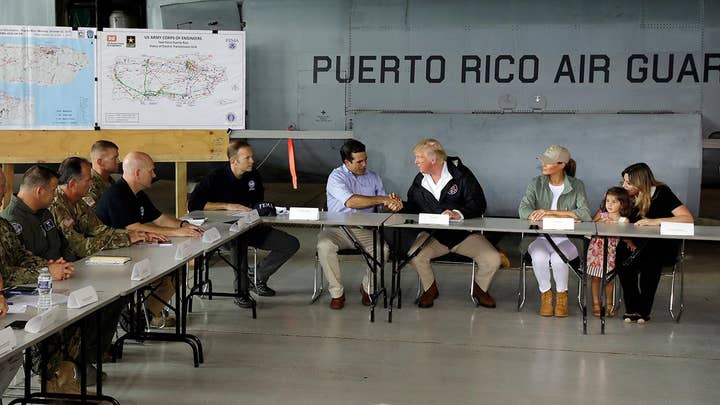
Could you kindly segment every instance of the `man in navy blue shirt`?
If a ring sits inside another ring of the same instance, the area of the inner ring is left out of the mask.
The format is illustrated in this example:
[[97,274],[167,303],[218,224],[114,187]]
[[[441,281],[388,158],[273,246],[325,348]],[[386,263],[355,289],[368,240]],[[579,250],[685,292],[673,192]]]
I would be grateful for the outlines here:
[[[209,173],[195,188],[190,197],[188,205],[190,211],[209,210],[251,211],[256,204],[264,202],[264,188],[258,171],[253,169],[253,148],[244,140],[231,140],[227,148],[228,164]],[[278,270],[299,248],[299,243],[296,238],[284,232],[265,225],[260,225],[246,233],[248,245],[271,252],[258,264],[256,271],[257,284],[249,286],[262,296],[274,296],[276,292],[267,285],[268,278]],[[243,291],[244,280],[240,276],[239,269],[246,267],[246,255],[238,255],[239,244],[233,243],[232,259],[236,273],[235,289]],[[239,306],[247,305],[241,297],[235,300]],[[243,258],[243,263],[237,263],[238,256]]]
[[[156,177],[154,163],[150,156],[142,152],[133,151],[128,153],[123,161],[123,177],[103,193],[96,209],[97,216],[107,225],[111,227],[158,234],[164,237],[201,237],[203,229],[168,214],[161,213],[154,205],[143,190],[151,188],[152,179]],[[174,293],[174,287],[171,276],[166,276],[161,279],[153,294],[147,298],[146,305],[152,316],[151,325],[161,327],[174,325],[174,319],[164,317],[162,310]],[[156,294],[161,300],[155,299]]]

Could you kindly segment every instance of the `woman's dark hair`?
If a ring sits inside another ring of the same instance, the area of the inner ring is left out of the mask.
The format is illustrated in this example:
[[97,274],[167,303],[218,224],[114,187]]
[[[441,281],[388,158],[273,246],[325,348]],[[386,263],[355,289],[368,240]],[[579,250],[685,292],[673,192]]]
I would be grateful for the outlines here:
[[600,207],[600,211],[607,212],[606,203],[606,199],[608,195],[612,195],[618,200],[620,204],[620,208],[619,212],[622,217],[629,217],[632,211],[632,204],[630,200],[630,196],[626,189],[616,186],[608,189],[605,193]]
[[576,162],[574,159],[570,158],[568,162],[565,164],[564,171],[567,176],[574,177],[576,172]]

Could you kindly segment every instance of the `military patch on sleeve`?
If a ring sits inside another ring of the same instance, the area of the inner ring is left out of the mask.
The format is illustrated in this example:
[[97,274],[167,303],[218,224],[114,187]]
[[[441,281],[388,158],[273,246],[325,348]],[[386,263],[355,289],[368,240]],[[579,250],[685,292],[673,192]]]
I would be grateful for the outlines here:
[[63,226],[68,227],[72,226],[73,222],[74,224],[74,219],[71,217],[66,217],[62,222]]
[[19,223],[15,222],[10,223],[13,227],[17,235],[19,235],[21,234],[23,230],[23,226]]
[[53,219],[49,219],[42,223],[42,228],[47,232],[51,230],[55,227],[55,224]]
[[90,196],[89,195],[82,197],[83,201],[90,207],[92,207],[96,204],[95,200]]

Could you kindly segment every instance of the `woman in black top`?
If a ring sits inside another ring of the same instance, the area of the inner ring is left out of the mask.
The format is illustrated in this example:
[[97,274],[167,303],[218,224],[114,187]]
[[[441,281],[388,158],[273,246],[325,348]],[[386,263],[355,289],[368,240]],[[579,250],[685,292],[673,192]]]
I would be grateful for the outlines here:
[[[623,318],[625,322],[633,322],[644,323],[649,321],[654,298],[660,279],[662,266],[675,263],[678,250],[678,241],[665,239],[637,239],[618,244],[616,258],[618,273],[624,293],[626,312]],[[655,179],[649,166],[644,163],[636,163],[623,170],[623,187],[629,192],[634,209],[630,219],[637,226],[659,226],[661,222],[674,222],[693,223],[694,219],[690,212],[675,195],[667,185]]]

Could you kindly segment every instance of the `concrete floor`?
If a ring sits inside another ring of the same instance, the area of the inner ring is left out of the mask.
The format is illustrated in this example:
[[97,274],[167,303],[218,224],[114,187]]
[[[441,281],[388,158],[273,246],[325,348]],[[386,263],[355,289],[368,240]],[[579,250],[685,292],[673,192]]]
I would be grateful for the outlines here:
[[[206,362],[198,368],[192,368],[190,347],[180,343],[127,344],[123,361],[105,366],[109,376],[104,390],[124,404],[257,404],[280,403],[307,404],[350,404],[533,403],[630,403],[717,404],[720,393],[716,378],[720,371],[720,275],[717,271],[718,245],[699,243],[689,245],[686,272],[686,311],[680,324],[672,322],[666,311],[670,279],[662,278],[651,323],[644,325],[627,325],[617,318],[608,319],[606,336],[599,335],[599,319],[591,318],[588,336],[582,334],[580,311],[574,306],[568,319],[538,317],[539,298],[533,276],[529,275],[529,301],[522,313],[516,310],[517,269],[501,269],[490,290],[499,303],[496,309],[475,308],[468,296],[470,273],[467,265],[440,265],[437,269],[440,297],[432,309],[417,309],[407,297],[402,309],[394,311],[394,323],[386,323],[386,312],[379,308],[375,324],[368,321],[368,310],[360,305],[359,287],[362,264],[357,258],[344,261],[348,303],[342,311],[330,311],[327,293],[315,305],[308,305],[311,290],[316,230],[288,228],[302,240],[302,250],[269,282],[278,292],[278,297],[261,297],[256,321],[226,298],[197,301],[189,319],[191,331],[203,339]],[[216,288],[231,286],[231,271],[217,263],[212,273]],[[402,281],[406,297],[414,296],[416,279],[410,271]],[[510,250],[516,241],[506,240]]]

